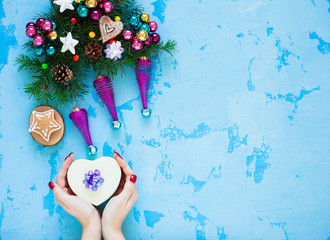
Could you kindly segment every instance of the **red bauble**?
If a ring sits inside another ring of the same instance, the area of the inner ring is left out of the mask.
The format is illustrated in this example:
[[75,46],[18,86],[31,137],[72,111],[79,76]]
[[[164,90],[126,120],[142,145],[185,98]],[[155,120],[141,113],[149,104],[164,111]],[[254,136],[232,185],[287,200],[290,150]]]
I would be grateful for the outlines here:
[[160,40],[160,35],[156,33],[153,33],[151,36],[152,40],[154,43],[158,43]]
[[150,32],[156,32],[158,28],[158,26],[156,22],[152,21],[148,22],[148,24],[150,28]]
[[77,22],[76,18],[71,18],[70,22],[73,24],[75,24]]

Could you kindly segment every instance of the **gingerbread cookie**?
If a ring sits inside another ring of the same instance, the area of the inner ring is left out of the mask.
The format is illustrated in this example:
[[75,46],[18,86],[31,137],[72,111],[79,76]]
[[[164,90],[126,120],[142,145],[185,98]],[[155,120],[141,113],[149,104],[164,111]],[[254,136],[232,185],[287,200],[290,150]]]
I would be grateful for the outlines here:
[[42,105],[35,108],[32,112],[29,119],[29,131],[35,141],[45,146],[51,146],[55,145],[60,142],[64,134],[65,127],[63,118],[59,112],[55,109],[49,106]]

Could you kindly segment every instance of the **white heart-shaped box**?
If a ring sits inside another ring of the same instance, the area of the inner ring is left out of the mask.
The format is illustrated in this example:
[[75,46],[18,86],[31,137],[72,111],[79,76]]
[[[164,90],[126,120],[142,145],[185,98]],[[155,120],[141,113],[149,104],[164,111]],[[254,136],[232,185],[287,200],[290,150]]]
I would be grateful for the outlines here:
[[[110,157],[102,157],[93,161],[82,159],[74,161],[69,168],[67,174],[67,178],[69,185],[74,193],[78,196],[82,198],[96,206],[100,205],[113,195],[116,190],[117,189],[121,179],[121,170],[116,160]],[[83,182],[86,173],[90,170],[94,172],[96,168],[98,170],[101,172],[101,176],[104,180],[102,186],[97,188],[95,192],[90,189],[86,188]]]

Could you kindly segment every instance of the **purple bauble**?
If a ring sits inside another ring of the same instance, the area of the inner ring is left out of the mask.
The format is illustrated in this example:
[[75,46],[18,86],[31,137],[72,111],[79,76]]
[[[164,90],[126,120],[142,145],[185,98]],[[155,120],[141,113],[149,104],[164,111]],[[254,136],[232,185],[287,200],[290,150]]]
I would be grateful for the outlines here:
[[123,36],[125,40],[131,40],[133,37],[133,32],[131,30],[127,29],[123,31]]
[[40,18],[36,21],[36,25],[39,27],[41,27],[43,23],[45,20],[44,18]]
[[156,33],[153,33],[151,36],[152,40],[154,43],[158,43],[160,40],[160,35]]
[[132,48],[137,51],[140,51],[143,47],[143,42],[138,40],[134,40],[132,44]]
[[98,10],[94,10],[92,11],[90,16],[92,20],[99,21],[101,17],[101,12]]
[[148,37],[144,42],[145,45],[150,45],[148,44],[152,43],[152,37],[151,39],[150,34]]
[[52,22],[48,20],[44,20],[41,26],[41,30],[45,32],[47,32],[51,31],[53,26]]
[[26,29],[26,35],[31,38],[35,36],[37,34],[37,30],[36,27],[32,26],[28,26]]
[[112,3],[107,1],[108,2],[104,2],[103,5],[104,12],[109,13],[111,12],[113,8],[113,4]]
[[36,24],[32,22],[28,22],[30,23],[27,23],[26,28],[32,26],[32,27],[36,27]]
[[44,42],[45,38],[42,36],[38,34],[34,36],[33,40],[33,44],[36,46],[42,46]]
[[156,22],[152,21],[148,22],[148,24],[150,28],[150,32],[156,32],[158,28],[158,26]]

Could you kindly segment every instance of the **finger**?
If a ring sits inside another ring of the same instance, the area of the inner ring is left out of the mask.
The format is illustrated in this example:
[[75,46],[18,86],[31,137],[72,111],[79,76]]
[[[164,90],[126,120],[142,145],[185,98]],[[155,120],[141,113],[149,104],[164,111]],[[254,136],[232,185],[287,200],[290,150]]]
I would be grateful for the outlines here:
[[122,191],[118,196],[124,201],[128,201],[131,196],[136,189],[136,183],[135,185],[136,179],[136,175],[132,174],[129,181],[126,181],[126,182]]
[[59,200],[58,202],[64,209],[64,207],[67,208],[66,203],[68,201],[68,197],[69,197],[68,193],[63,190],[57,183],[49,182],[49,186],[50,188],[53,192],[55,196],[55,198]]
[[67,171],[70,166],[74,160],[74,154],[72,153],[70,153],[66,158],[63,163],[56,180],[56,183],[60,185],[62,188],[66,186],[67,185],[67,181],[66,177]]
[[126,176],[127,177],[132,175],[133,173],[132,169],[129,166],[123,158],[116,152],[115,151],[113,155],[114,157],[114,158],[117,162],[120,167],[121,167],[123,171]]

